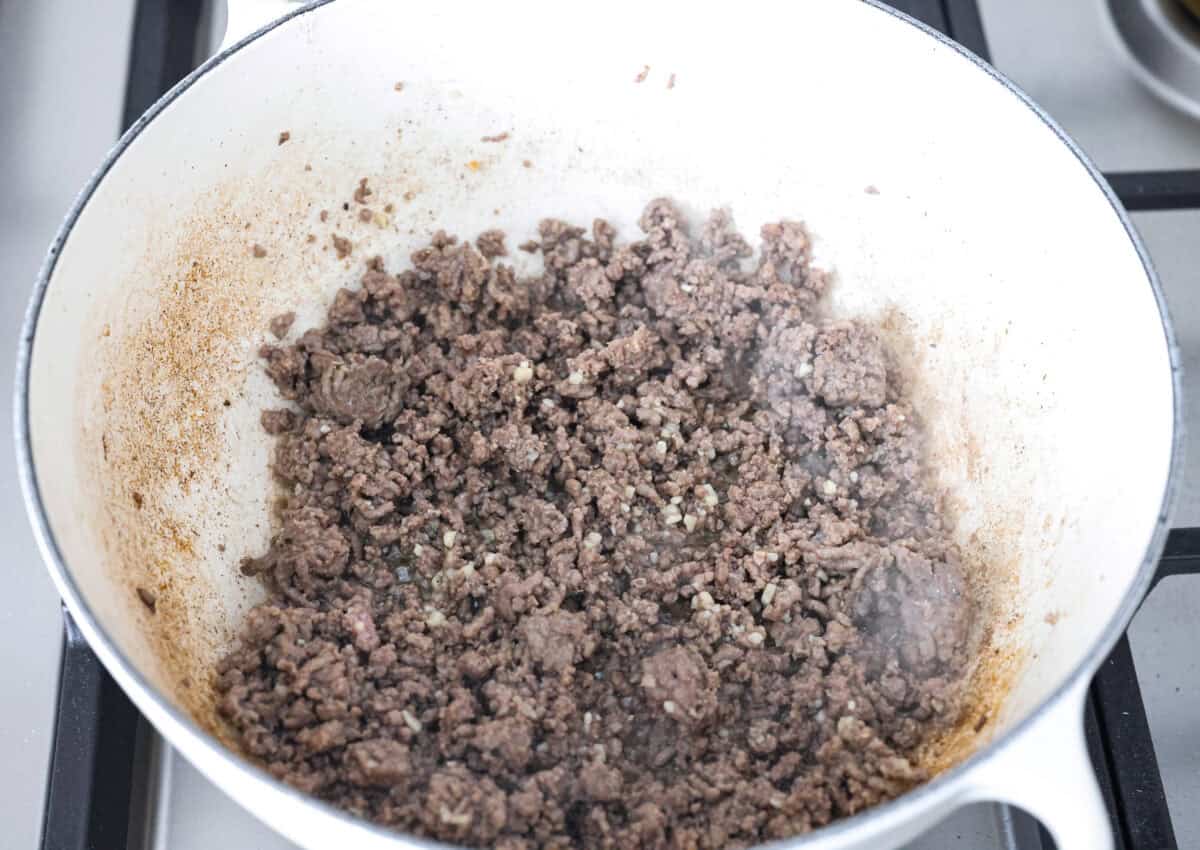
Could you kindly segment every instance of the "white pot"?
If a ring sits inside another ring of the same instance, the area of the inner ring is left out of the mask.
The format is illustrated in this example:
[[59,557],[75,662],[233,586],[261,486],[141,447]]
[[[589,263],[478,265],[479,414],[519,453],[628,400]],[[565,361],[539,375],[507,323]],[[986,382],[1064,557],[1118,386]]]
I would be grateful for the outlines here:
[[[892,347],[909,363],[961,544],[986,601],[988,631],[975,693],[979,706],[941,758],[954,766],[902,798],[788,843],[797,847],[886,849],[904,843],[956,807],[981,798],[1016,803],[1044,820],[1063,850],[1105,850],[1113,842],[1084,747],[1080,712],[1088,681],[1135,611],[1161,549],[1180,451],[1178,361],[1159,288],[1135,233],[1095,169],[1054,124],[996,72],[943,39],[873,2],[830,0],[721,6],[614,2],[579,16],[569,4],[399,4],[376,0],[344,0],[302,9],[225,49],[163,98],[121,139],[68,216],[37,284],[21,343],[16,418],[22,481],[45,559],[75,619],[102,661],[160,732],[207,776],[274,828],[306,848],[428,846],[426,842],[374,828],[281,785],[218,741],[206,673],[261,588],[236,570],[241,555],[262,552],[269,536],[268,442],[256,414],[274,395],[254,357],[270,315],[297,307],[301,326],[316,323],[335,288],[356,282],[364,256],[381,252],[395,267],[438,226],[466,236],[499,225],[520,242],[541,217],[608,218],[629,238],[645,201],[668,194],[696,213],[726,205],[746,233],[782,216],[804,216],[816,237],[819,262],[836,271],[833,310],[884,317]],[[361,176],[396,209],[387,228],[355,223],[340,209]],[[233,30],[267,21],[277,5],[234,5]],[[335,228],[357,244],[347,262],[326,248]],[[158,593],[156,616],[136,600],[138,585]]]

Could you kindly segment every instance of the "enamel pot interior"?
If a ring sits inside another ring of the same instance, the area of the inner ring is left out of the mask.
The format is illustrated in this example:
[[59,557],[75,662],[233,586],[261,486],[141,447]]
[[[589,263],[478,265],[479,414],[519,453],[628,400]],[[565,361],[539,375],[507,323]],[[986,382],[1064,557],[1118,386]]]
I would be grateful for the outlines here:
[[[240,558],[264,551],[271,528],[270,440],[257,424],[260,408],[277,402],[255,359],[270,316],[294,308],[301,328],[317,323],[336,288],[356,285],[366,257],[381,253],[395,269],[438,228],[465,236],[502,226],[516,245],[547,215],[581,222],[604,216],[628,239],[646,200],[671,195],[696,219],[722,205],[748,235],[780,217],[803,218],[815,236],[818,264],[835,272],[831,310],[880,318],[928,428],[930,456],[983,605],[981,656],[963,729],[929,753],[935,769],[956,762],[1028,717],[1069,678],[1097,662],[1095,651],[1128,614],[1159,525],[1173,454],[1175,400],[1170,347],[1150,273],[1121,215],[1075,151],[1017,93],[958,51],[873,5],[842,0],[740,5],[736,15],[692,6],[683,24],[669,7],[618,4],[579,30],[566,7],[539,11],[537,27],[500,4],[472,5],[466,23],[455,6],[344,0],[302,13],[206,66],[129,136],[65,230],[35,310],[26,402],[35,512],[60,587],[105,661],[174,743],[228,788],[294,800],[222,747],[209,688],[212,666],[262,589],[237,571]],[[352,827],[323,808],[299,806],[267,820],[315,842]],[[393,211],[384,227],[342,210],[362,176]],[[353,255],[339,260],[330,242],[335,233],[353,241]],[[156,614],[138,602],[137,586],[156,593]]]

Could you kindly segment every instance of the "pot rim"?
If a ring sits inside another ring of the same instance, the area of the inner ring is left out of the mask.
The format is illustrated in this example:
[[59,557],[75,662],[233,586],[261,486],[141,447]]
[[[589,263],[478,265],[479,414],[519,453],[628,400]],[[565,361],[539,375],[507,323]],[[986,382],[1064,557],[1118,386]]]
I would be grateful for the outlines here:
[[[172,737],[187,741],[187,750],[202,750],[251,783],[273,789],[298,805],[308,805],[352,830],[364,830],[376,837],[432,850],[450,845],[382,827],[352,815],[284,783],[218,741],[159,692],[111,639],[93,616],[71,574],[52,531],[36,477],[30,437],[29,392],[32,351],[40,314],[59,256],[84,208],[111,168],[153,120],[201,78],[236,53],[281,26],[335,0],[314,0],[253,32],[205,61],[155,102],[117,141],[75,200],[54,239],[39,273],[21,328],[14,391],[14,432],[18,471],[27,511],[42,557],[70,613],[94,650],[136,703],[145,700],[170,723]],[[1103,193],[1137,253],[1158,308],[1172,375],[1172,440],[1167,479],[1154,530],[1132,585],[1088,653],[1068,676],[1021,721],[933,779],[896,798],[808,833],[773,842],[771,846],[797,848],[816,840],[846,837],[856,829],[874,833],[891,821],[905,818],[904,808],[931,809],[968,775],[1014,742],[1097,669],[1124,632],[1150,586],[1167,537],[1171,509],[1180,487],[1184,437],[1180,352],[1161,285],[1143,243],[1127,213],[1100,170],[1058,124],[1017,85],[980,58],[940,32],[878,0],[858,1],[917,29],[959,54],[1013,94],[1072,152]]]

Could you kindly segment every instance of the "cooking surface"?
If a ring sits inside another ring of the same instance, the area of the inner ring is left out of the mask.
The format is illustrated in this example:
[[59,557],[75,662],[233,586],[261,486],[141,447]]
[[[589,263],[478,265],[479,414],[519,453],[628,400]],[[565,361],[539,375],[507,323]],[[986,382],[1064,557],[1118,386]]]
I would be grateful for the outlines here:
[[78,3],[71,0],[44,0],[36,3],[0,2],[0,221],[0,387],[4,408],[0,423],[0,506],[0,557],[7,566],[7,583],[0,603],[0,749],[9,767],[0,778],[0,844],[20,850],[36,847],[41,824],[62,630],[59,600],[36,550],[16,481],[10,406],[17,335],[37,270],[70,203],[119,133],[134,0],[107,0],[101,3]]
[[[134,0],[115,0],[84,6],[64,0],[45,0],[37,4],[0,3],[0,184],[6,188],[0,208],[0,279],[5,280],[3,317],[10,342],[0,347],[3,398],[10,396],[16,333],[30,288],[49,241],[71,201],[119,131]],[[980,0],[994,61],[1066,127],[1106,170],[1200,167],[1200,124],[1179,116],[1146,93],[1125,70],[1105,30],[1101,0]],[[7,696],[0,714],[0,750],[9,755],[9,768],[0,779],[0,818],[9,847],[36,848],[41,819],[61,633],[58,600],[36,553],[15,482],[11,449],[0,453],[6,532],[0,542],[14,578],[0,602],[0,690]],[[1193,576],[1170,578],[1148,600],[1131,629],[1132,643],[1180,847],[1200,846],[1200,668],[1190,647],[1200,609],[1200,580]],[[164,746],[157,774],[160,796],[147,847],[180,850],[220,847],[280,850],[291,846],[263,827]],[[1164,283],[1183,354],[1189,433],[1200,434],[1200,293],[1196,278],[1200,211],[1138,214],[1135,218]],[[911,846],[913,850],[1011,847],[1002,809],[982,804],[962,810]],[[1200,525],[1200,446],[1191,451],[1175,525]],[[0,438],[11,445],[11,423],[3,416]]]
[[978,0],[994,64],[1051,114],[1082,146],[1103,171],[1134,171],[1200,168],[1200,123],[1177,112],[1151,95],[1135,80],[1118,51],[1102,0]]

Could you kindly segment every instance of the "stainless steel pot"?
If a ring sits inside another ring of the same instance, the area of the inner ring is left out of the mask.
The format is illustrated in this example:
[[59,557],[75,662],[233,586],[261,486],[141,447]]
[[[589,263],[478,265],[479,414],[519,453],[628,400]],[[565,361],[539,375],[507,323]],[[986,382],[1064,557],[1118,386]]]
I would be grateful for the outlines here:
[[[16,414],[20,470],[33,524],[54,580],[96,653],[158,730],[206,775],[270,825],[305,847],[426,847],[429,843],[374,828],[282,785],[225,746],[207,681],[243,613],[263,592],[235,568],[242,555],[263,551],[269,535],[268,442],[256,414],[274,396],[254,358],[269,316],[296,307],[301,324],[315,323],[334,290],[357,279],[363,256],[381,252],[396,266],[435,226],[468,235],[499,224],[519,238],[547,214],[583,220],[602,214],[628,234],[644,201],[666,193],[700,210],[727,205],[746,232],[782,215],[805,215],[817,238],[818,262],[837,271],[832,310],[881,317],[896,355],[910,366],[916,403],[927,419],[936,469],[985,610],[979,663],[963,725],[926,754],[938,777],[902,798],[788,843],[799,848],[888,848],[904,843],[957,806],[985,798],[1016,803],[1044,820],[1064,850],[1103,850],[1113,842],[1084,747],[1080,714],[1087,682],[1136,610],[1163,542],[1181,445],[1177,357],[1159,288],[1132,227],[1094,168],[1054,123],[993,70],[929,31],[871,1],[743,2],[736,10],[616,1],[580,20],[568,5],[396,4],[375,0],[317,3],[235,41],[280,8],[247,0],[232,7],[230,45],[174,89],[123,137],[70,212],[37,283],[21,342]],[[356,252],[339,261],[318,211],[338,209],[362,176],[396,208],[387,222],[338,224]],[[157,595],[156,614],[138,601],[138,587]],[[479,141],[508,131],[505,143]]]

